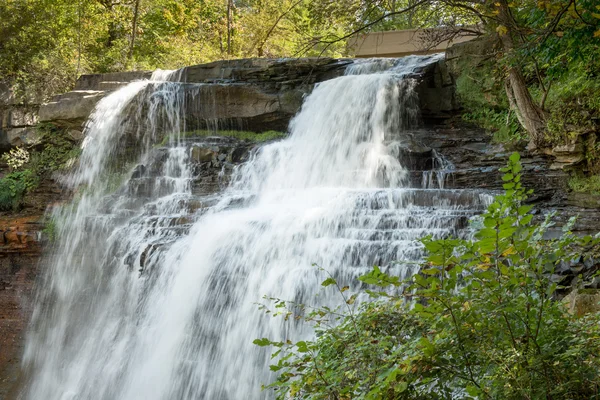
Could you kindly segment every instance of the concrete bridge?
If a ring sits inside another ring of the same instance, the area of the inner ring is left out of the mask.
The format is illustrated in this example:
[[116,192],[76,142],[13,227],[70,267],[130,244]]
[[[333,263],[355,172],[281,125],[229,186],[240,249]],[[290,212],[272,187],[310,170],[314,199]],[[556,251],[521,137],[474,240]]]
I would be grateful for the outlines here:
[[[348,42],[349,52],[359,58],[380,57],[400,57],[408,55],[425,54],[438,53],[444,51],[453,44],[468,41],[475,38],[474,34],[460,33],[449,40],[433,40],[434,38],[440,38],[444,36],[444,28],[435,28],[431,29],[414,29],[394,31],[378,32],[374,32],[359,34],[353,37]],[[432,45],[432,39],[437,45]]]

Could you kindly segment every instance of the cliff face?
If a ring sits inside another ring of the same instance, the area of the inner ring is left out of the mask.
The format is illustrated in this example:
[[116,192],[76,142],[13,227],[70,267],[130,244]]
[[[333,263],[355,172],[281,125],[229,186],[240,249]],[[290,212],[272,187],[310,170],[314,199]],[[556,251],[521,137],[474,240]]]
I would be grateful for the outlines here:
[[16,384],[20,376],[19,372],[25,332],[33,307],[36,277],[43,268],[43,256],[51,247],[44,221],[46,208],[55,202],[64,199],[65,195],[56,183],[50,180],[42,182],[34,192],[29,194],[29,200],[26,207],[18,212],[0,212],[0,399],[14,398]]
[[[285,130],[290,119],[301,107],[303,98],[319,82],[342,75],[350,60],[324,59],[269,60],[263,59],[222,61],[185,68],[172,78],[183,83],[187,109],[186,124],[189,129],[227,129],[260,132],[271,130]],[[513,150],[489,143],[492,135],[480,129],[464,125],[459,118],[461,110],[454,93],[454,79],[443,60],[420,71],[418,88],[423,126],[406,137],[399,156],[411,172],[413,187],[424,187],[433,167],[439,167],[442,159],[446,170],[443,180],[444,187],[478,189],[493,192],[501,189],[502,183],[498,170]],[[17,381],[24,329],[30,315],[35,277],[42,266],[41,253],[47,253],[52,244],[43,240],[43,217],[47,206],[67,196],[55,181],[46,181],[34,192],[28,206],[18,214],[0,215],[0,339],[0,398],[6,398]],[[34,124],[40,121],[67,128],[72,139],[81,140],[84,123],[98,101],[109,93],[134,80],[151,77],[151,72],[133,72],[81,76],[74,91],[56,97],[50,102],[39,107],[3,103],[0,108],[2,125],[0,144],[5,149],[25,143],[35,136]],[[523,153],[523,182],[535,191],[532,201],[539,216],[555,210],[559,222],[566,222],[571,216],[580,215],[575,230],[583,234],[598,231],[600,200],[594,197],[570,193],[566,186],[567,174],[560,166],[560,157],[552,152],[534,153]],[[225,164],[234,165],[243,162],[255,143],[213,139],[190,143],[193,158],[203,172],[194,186],[195,191],[210,194],[227,183],[220,174]],[[143,195],[144,190],[154,190],[148,184],[153,176],[151,165],[140,165],[135,170],[127,189]],[[563,270],[567,280],[573,279],[582,269],[578,263]],[[176,229],[186,229],[190,222],[183,220],[176,223]],[[595,271],[596,265],[585,266],[586,274]],[[162,149],[156,148],[155,159],[160,159]]]

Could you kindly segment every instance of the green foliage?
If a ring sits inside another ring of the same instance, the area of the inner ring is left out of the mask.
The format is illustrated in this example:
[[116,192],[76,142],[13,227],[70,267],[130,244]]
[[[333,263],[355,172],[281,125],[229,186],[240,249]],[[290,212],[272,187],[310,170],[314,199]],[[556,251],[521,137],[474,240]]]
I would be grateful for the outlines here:
[[[600,385],[600,319],[597,314],[578,318],[567,313],[555,296],[558,286],[549,279],[558,264],[583,257],[580,251],[599,247],[600,238],[574,236],[569,230],[573,221],[563,228],[563,235],[556,239],[544,239],[544,233],[552,225],[550,216],[542,224],[532,223],[531,206],[524,204],[529,192],[522,187],[519,154],[511,155],[507,168],[502,168],[505,193],[497,197],[482,216],[472,240],[449,238],[434,240],[429,237],[422,240],[427,256],[419,273],[405,281],[386,274],[376,267],[359,280],[378,289],[366,291],[374,301],[361,303],[356,311],[345,307],[349,302],[344,289],[335,284],[345,304],[336,309],[321,307],[308,312],[309,307],[274,299],[276,312],[287,320],[304,319],[315,326],[317,340],[297,342],[274,342],[265,338],[254,341],[259,346],[275,346],[272,369],[278,377],[265,388],[274,390],[278,399],[584,399],[597,398]],[[331,276],[324,283],[331,283]]]
[[582,133],[597,130],[597,122],[600,117],[600,80],[600,75],[591,75],[579,67],[571,69],[568,73],[556,80],[548,95],[547,105],[550,115],[548,122],[548,137],[551,142],[558,143],[569,142]]
[[41,124],[38,128],[39,136],[38,145],[34,146],[36,151],[32,152],[30,161],[28,165],[38,176],[43,177],[47,176],[55,172],[68,168],[75,160],[79,155],[81,151],[80,147],[68,136],[66,130],[58,128],[50,124]]
[[55,218],[55,217],[50,216],[52,217],[47,218],[44,225],[44,230],[43,228],[42,232],[50,242],[55,242],[57,238],[58,232],[57,222]]
[[472,109],[462,115],[463,120],[470,122],[487,130],[493,132],[493,141],[496,143],[515,143],[527,139],[527,135],[519,124],[515,114],[507,110],[497,110],[486,107],[480,107],[482,108]]
[[33,190],[37,185],[39,181],[38,176],[30,169],[25,169],[20,171],[14,171],[4,176],[0,181],[0,210],[5,211],[17,211],[22,205],[23,199],[27,192]]
[[79,154],[80,149],[73,141],[69,139],[66,131],[47,124],[41,124],[38,128],[39,137],[37,141],[29,146],[27,162],[14,164],[11,172],[0,179],[0,210],[7,211],[15,211],[23,206],[25,195],[35,189],[41,180],[49,177],[54,173],[68,168]]
[[493,64],[486,61],[473,70],[466,65],[460,67],[462,72],[456,81],[456,90],[458,97],[466,111],[462,116],[463,120],[479,126],[493,133],[494,143],[514,143],[528,138],[520,125],[514,112],[509,111],[508,101],[502,84],[503,78],[498,76],[499,72],[495,68]]
[[593,194],[596,195],[600,195],[600,176],[596,175],[588,176],[588,177],[580,175],[574,175],[569,179],[568,184],[570,189],[576,192]]

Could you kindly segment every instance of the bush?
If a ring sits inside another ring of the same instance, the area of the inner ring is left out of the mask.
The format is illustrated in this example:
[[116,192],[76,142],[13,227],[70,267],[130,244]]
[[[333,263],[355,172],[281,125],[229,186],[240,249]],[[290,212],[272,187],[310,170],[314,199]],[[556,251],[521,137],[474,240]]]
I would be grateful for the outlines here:
[[[600,320],[596,314],[579,319],[567,313],[561,302],[556,301],[557,285],[549,278],[560,263],[581,259],[582,255],[598,247],[599,240],[590,236],[579,238],[574,236],[566,225],[559,239],[544,240],[544,233],[552,224],[549,217],[541,224],[532,223],[531,206],[523,205],[529,192],[521,187],[519,155],[515,153],[510,158],[508,167],[503,168],[506,193],[497,197],[480,219],[473,238],[466,240],[451,238],[436,240],[425,238],[421,241],[428,253],[420,272],[405,282],[376,268],[359,280],[378,289],[365,291],[374,301],[362,303],[356,313],[350,308],[343,312],[358,294],[348,297],[331,276],[323,286],[335,286],[346,301],[339,309],[317,308],[303,318],[315,325],[317,340],[309,342],[274,342],[268,339],[256,339],[255,344],[275,346],[273,371],[277,372],[277,379],[265,388],[274,389],[279,399],[598,399],[600,386]],[[276,307],[286,306],[291,311],[282,313],[292,320],[293,314],[303,315],[291,304],[278,299]],[[334,327],[327,326],[340,315]]]
[[30,146],[28,150],[21,148],[16,148],[2,155],[13,171],[0,180],[0,211],[15,211],[22,207],[25,195],[35,189],[41,180],[48,177],[58,171],[68,168],[69,164],[79,155],[80,149],[68,137],[65,131],[48,124],[41,124],[38,128],[40,135],[39,140]]
[[13,172],[0,179],[0,210],[5,211],[17,211],[22,205],[25,194],[36,187],[38,183],[38,178],[32,170],[26,169],[26,170]]
[[585,193],[597,195],[600,195],[600,175],[583,176],[579,175],[574,175],[569,179],[568,184],[569,188],[575,192]]
[[559,143],[570,142],[578,135],[583,132],[598,130],[598,120],[600,116],[600,99],[598,95],[600,91],[600,79],[584,70],[574,67],[568,73],[556,80],[549,93],[547,103],[549,111],[548,130],[548,139],[553,143]]

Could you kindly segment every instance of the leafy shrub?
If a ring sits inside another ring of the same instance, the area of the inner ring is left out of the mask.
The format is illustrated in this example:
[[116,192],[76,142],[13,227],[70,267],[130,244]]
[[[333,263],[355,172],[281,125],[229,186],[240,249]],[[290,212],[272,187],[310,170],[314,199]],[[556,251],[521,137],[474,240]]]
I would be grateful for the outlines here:
[[29,153],[27,150],[20,147],[15,147],[8,152],[3,154],[2,158],[12,170],[18,169],[28,162],[30,157]]
[[586,177],[580,175],[576,175],[569,178],[568,184],[570,189],[576,192],[593,194],[600,195],[600,175],[594,175]]
[[548,139],[554,143],[561,143],[570,141],[581,132],[597,130],[597,121],[600,117],[600,98],[598,94],[600,90],[600,79],[596,76],[581,68],[574,68],[556,80],[549,93],[547,103],[550,114],[548,122]]
[[[356,313],[345,304],[335,310],[324,307],[315,309],[302,318],[315,325],[316,341],[274,342],[266,338],[254,340],[256,345],[275,347],[273,370],[278,374],[276,380],[266,387],[275,391],[278,399],[596,399],[600,388],[600,318],[594,314],[579,319],[567,313],[561,302],[556,301],[556,285],[550,278],[558,264],[582,258],[582,252],[598,247],[599,239],[590,237],[578,238],[569,231],[570,225],[564,226],[562,237],[550,240],[543,239],[545,231],[552,225],[550,216],[541,224],[532,223],[531,206],[523,204],[529,192],[521,186],[519,155],[514,153],[504,171],[505,194],[498,196],[481,217],[473,238],[466,240],[451,238],[436,240],[424,238],[422,242],[428,254],[420,272],[406,281],[384,273],[377,267],[359,280],[378,289],[365,291],[374,301],[360,304]],[[290,311],[282,313],[290,320],[301,318],[304,308],[276,299],[276,308],[287,307]],[[330,276],[323,286],[335,286],[348,304],[358,294],[348,297]]]
[[10,167],[12,172],[0,179],[0,210],[7,211],[16,211],[22,206],[25,195],[35,189],[41,180],[48,177],[53,173],[69,167],[69,162],[79,155],[80,149],[68,137],[65,131],[48,124],[42,124],[38,127],[41,138],[34,144],[30,146],[29,150],[18,147],[3,155]]
[[41,148],[31,154],[30,168],[36,172],[40,176],[45,176],[52,173],[69,167],[71,161],[79,156],[81,150],[68,136],[65,130],[56,127],[50,124],[41,124],[39,127]]
[[15,171],[0,179],[0,210],[5,211],[17,210],[21,207],[25,194],[36,187],[38,183],[38,178],[32,170],[28,169],[21,171]]

